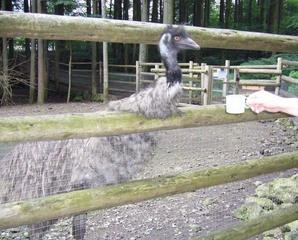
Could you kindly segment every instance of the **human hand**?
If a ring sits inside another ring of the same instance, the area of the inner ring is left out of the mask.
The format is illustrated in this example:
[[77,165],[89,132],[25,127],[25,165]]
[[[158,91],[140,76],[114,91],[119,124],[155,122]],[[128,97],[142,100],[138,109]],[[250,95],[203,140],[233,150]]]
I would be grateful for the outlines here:
[[257,113],[259,113],[263,111],[273,112],[277,112],[281,111],[281,108],[283,104],[283,98],[280,97],[269,92],[265,91],[261,90],[263,91],[259,91],[252,94],[247,98],[246,103],[251,109],[253,111]]

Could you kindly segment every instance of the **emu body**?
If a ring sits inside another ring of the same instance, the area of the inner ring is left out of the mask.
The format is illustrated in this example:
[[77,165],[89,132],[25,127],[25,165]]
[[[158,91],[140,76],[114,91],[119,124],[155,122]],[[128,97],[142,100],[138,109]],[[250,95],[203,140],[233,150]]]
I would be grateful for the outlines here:
[[[83,189],[100,187],[130,180],[133,175],[137,173],[143,164],[151,158],[151,154],[155,145],[156,134],[152,133],[142,133],[109,137],[65,140],[57,141],[50,141],[30,142],[18,145],[1,160],[0,177],[0,203],[3,203],[35,198]],[[30,239],[42,239],[44,234],[56,220],[52,220],[46,222],[35,224],[30,227],[29,233]],[[85,230],[86,214],[82,214],[74,217],[73,222],[73,234],[76,239],[84,239]]]
[[116,101],[110,102],[108,106],[108,110],[113,111],[121,111],[138,112],[149,118],[161,118],[163,119],[180,112],[177,107],[182,91],[182,73],[177,60],[177,56],[180,51],[188,49],[200,50],[200,46],[195,43],[185,31],[184,27],[178,26],[180,27],[167,26],[160,38],[159,45],[160,55],[166,69],[166,77],[162,77],[158,79],[151,85],[147,88],[127,98]]

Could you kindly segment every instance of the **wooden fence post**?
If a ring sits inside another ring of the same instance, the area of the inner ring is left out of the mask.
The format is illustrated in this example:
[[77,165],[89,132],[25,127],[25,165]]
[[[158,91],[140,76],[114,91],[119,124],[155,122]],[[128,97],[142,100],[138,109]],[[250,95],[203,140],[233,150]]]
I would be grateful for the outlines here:
[[154,77],[154,79],[158,79],[160,76],[158,71],[159,67],[159,64],[155,64],[155,67],[156,71]]
[[103,82],[103,66],[102,61],[99,61],[99,93],[102,93],[103,89],[103,84],[102,86]]
[[138,61],[136,61],[136,86],[135,91],[138,92],[139,92],[140,78],[140,62]]
[[[193,92],[192,90],[189,90],[189,104],[192,104]],[[189,69],[193,69],[193,61],[190,61],[189,64]],[[193,81],[190,80],[189,83],[189,87],[193,87]],[[191,72],[189,73],[189,77],[193,78],[191,77],[193,77],[193,72]]]
[[[283,74],[280,74],[276,76],[276,83],[279,85],[275,87],[275,94],[278,95],[280,90],[281,84],[281,75]],[[282,69],[282,58],[279,57],[277,60],[277,70],[281,71]]]
[[[203,106],[207,105],[207,94],[208,80],[206,85],[206,76],[207,75],[206,72],[203,72],[201,75],[201,87],[203,90],[201,92],[201,101]],[[201,64],[201,69],[204,70],[206,70],[206,64],[204,63]]]
[[213,94],[213,67],[209,66],[207,66],[207,76],[206,74],[207,78],[206,80],[207,86],[207,105],[208,105],[212,104]]
[[223,81],[223,88],[222,97],[225,98],[228,92],[229,75],[230,71],[230,62],[231,61],[227,60],[226,59],[225,64],[226,69],[225,67],[226,74],[225,77]]
[[235,82],[233,90],[233,94],[238,94],[239,92],[239,84],[240,78],[239,69],[234,69],[234,82]]

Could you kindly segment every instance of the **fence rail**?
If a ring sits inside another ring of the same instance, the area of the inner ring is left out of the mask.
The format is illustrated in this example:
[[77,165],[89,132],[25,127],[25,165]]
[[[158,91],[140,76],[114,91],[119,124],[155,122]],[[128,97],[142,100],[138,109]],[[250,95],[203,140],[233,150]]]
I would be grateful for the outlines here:
[[[268,173],[290,169],[298,166],[298,150],[297,152],[289,153],[263,158],[262,161],[258,159],[232,165],[222,166],[168,176],[142,180],[119,184],[96,189],[83,190],[36,199],[26,201],[14,202],[0,205],[0,230],[12,227],[65,217],[96,210],[129,204],[156,198],[192,191],[199,189],[245,179]],[[254,234],[262,233],[263,229],[260,231],[254,231]]]
[[[223,102],[225,95],[232,93],[238,93],[242,89],[254,89],[251,87],[260,87],[258,89],[262,89],[269,86],[274,87],[277,95],[281,86],[281,81],[293,84],[298,84],[298,79],[282,75],[282,68],[286,66],[298,66],[297,62],[287,60],[279,58],[276,65],[255,65],[231,66],[227,59],[225,66],[209,66],[205,64],[200,65],[191,61],[187,63],[180,63],[183,75],[184,95],[182,98],[182,102],[188,103],[199,102],[199,104],[204,105],[212,104],[214,100],[214,92],[218,96],[220,93],[220,102]],[[121,73],[111,71],[109,80],[110,84],[109,89],[111,91],[124,93],[128,95],[132,93],[137,92],[143,87],[151,83],[156,79],[165,75],[165,70],[162,63],[141,63],[137,61],[135,65],[120,65],[110,64],[109,68],[131,69],[132,73],[127,73],[123,70]],[[261,74],[268,75],[268,79],[241,79],[244,74]],[[97,70],[100,86],[102,85],[102,63],[98,62],[99,70]],[[78,73],[83,72],[91,72],[91,70],[81,69],[72,69],[71,71]],[[91,62],[75,62],[71,65],[91,65]],[[214,82],[222,84],[221,89],[214,89]],[[217,76],[217,71],[225,71],[222,77]],[[69,67],[69,64],[59,63],[62,65]],[[277,76],[275,80],[269,79],[273,76]],[[148,68],[148,70],[144,72],[144,67]],[[230,74],[232,73],[232,79],[230,79]]]

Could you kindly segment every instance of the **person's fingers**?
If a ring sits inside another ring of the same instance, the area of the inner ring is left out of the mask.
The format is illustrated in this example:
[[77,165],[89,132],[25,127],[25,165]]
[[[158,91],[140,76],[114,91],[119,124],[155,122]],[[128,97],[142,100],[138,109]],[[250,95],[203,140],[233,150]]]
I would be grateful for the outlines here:
[[251,97],[248,97],[246,102],[248,105],[252,105],[261,104],[263,103],[263,99]]

